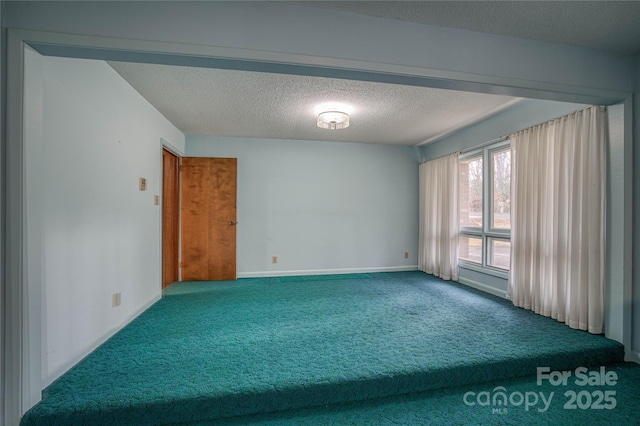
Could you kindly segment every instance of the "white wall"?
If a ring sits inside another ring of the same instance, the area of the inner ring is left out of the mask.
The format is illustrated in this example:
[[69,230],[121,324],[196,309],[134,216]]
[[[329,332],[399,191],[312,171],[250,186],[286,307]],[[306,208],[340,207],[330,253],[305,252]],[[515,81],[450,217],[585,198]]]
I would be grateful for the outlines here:
[[[154,204],[154,195],[160,194],[161,176],[161,138],[172,143],[177,150],[184,150],[184,136],[104,62],[98,61],[44,57],[29,49],[25,54],[25,130],[26,146],[28,279],[30,289],[41,289],[43,309],[42,318],[42,384],[50,382],[126,322],[161,296],[160,208]],[[112,293],[121,292],[122,306],[112,308]],[[139,177],[147,178],[147,191],[139,191]]]
[[[191,156],[230,157],[238,158],[238,202],[237,266],[239,277],[296,274],[309,274],[416,269],[418,218],[418,160],[412,147],[286,140],[221,138],[187,136],[186,155]],[[272,256],[278,256],[278,264],[271,264]],[[403,257],[404,252],[409,252],[409,260]]]
[[624,104],[618,104],[607,107],[608,131],[609,144],[608,148],[607,177],[608,181],[607,196],[606,236],[605,279],[605,336],[620,342],[624,341],[624,289],[623,282],[624,278],[622,264],[625,254],[622,242],[624,237],[624,228],[618,225],[624,222],[624,199],[626,195],[623,190],[624,176]]
[[463,129],[447,137],[420,147],[422,161],[433,159],[475,146],[491,140],[570,113],[589,105],[531,99],[525,99],[515,105],[485,120]]

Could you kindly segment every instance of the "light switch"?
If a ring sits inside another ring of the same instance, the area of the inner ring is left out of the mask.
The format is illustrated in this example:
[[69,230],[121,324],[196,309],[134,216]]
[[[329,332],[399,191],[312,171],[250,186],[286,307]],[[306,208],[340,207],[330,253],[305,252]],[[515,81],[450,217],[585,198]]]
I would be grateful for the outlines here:
[[147,186],[146,179],[141,177],[139,180],[139,188],[141,191],[145,191],[147,188]]
[[112,307],[116,307],[121,305],[121,294],[119,291],[118,293],[114,293],[112,296]]

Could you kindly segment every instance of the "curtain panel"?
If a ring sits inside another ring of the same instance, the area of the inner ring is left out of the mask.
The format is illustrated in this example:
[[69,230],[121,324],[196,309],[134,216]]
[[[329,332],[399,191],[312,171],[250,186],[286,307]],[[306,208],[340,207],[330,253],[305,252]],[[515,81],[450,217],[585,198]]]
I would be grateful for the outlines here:
[[606,110],[601,107],[592,107],[552,121],[511,135],[512,165],[511,191],[512,203],[511,264],[508,295],[515,305],[558,320],[574,328],[598,334],[604,331],[604,288],[606,169]]
[[420,185],[419,208],[419,241],[418,266],[421,271],[435,275],[445,280],[458,280],[458,274],[458,184],[458,153],[446,157],[426,162],[420,165],[419,172]]

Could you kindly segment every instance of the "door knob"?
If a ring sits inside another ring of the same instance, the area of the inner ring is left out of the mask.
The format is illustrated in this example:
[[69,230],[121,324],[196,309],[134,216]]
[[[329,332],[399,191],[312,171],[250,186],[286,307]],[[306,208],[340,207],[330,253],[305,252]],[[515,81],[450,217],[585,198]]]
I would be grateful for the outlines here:
[[239,222],[236,221],[230,221],[229,225],[235,225]]

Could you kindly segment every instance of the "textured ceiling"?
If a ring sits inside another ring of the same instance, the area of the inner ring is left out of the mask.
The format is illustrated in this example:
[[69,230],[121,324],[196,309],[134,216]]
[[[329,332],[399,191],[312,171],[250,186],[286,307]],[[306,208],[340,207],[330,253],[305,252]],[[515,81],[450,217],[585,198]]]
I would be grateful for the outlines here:
[[[110,63],[115,70],[185,134],[286,139],[300,139],[414,145],[431,141],[485,118],[517,102],[517,98],[446,90],[324,78],[240,71],[125,63]],[[390,19],[504,35],[578,46],[624,54],[640,54],[640,1],[292,1],[299,6],[322,8]],[[319,106],[331,107],[328,102],[351,113],[351,127],[338,131],[320,130],[315,125]]]
[[[111,66],[184,134],[239,137],[336,141],[387,144],[417,145],[483,119],[517,102],[520,98],[417,87],[327,78],[243,71],[115,62],[109,62]],[[317,114],[323,110],[335,108],[349,112],[351,119],[350,128],[331,132],[316,127]]]
[[404,21],[504,35],[578,46],[618,53],[629,54],[640,54],[640,1],[306,1],[298,3],[311,7],[318,7]]

